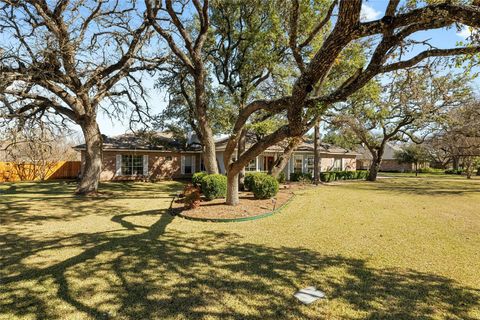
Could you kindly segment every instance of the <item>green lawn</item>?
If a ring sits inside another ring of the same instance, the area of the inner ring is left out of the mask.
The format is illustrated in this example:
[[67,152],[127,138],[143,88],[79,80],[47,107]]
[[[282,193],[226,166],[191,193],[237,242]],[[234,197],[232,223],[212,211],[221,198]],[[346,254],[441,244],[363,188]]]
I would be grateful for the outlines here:
[[[380,179],[377,183],[357,182],[336,183],[301,191],[291,204],[279,214],[265,219],[238,223],[205,223],[189,221],[165,214],[173,194],[182,187],[179,183],[104,184],[100,188],[108,193],[96,199],[82,199],[70,195],[75,185],[66,183],[24,183],[0,185],[0,319],[110,319],[434,319],[480,319],[480,180],[446,176],[429,176],[420,178],[404,177]],[[328,298],[305,307],[291,297],[297,289],[312,285],[325,291]]]

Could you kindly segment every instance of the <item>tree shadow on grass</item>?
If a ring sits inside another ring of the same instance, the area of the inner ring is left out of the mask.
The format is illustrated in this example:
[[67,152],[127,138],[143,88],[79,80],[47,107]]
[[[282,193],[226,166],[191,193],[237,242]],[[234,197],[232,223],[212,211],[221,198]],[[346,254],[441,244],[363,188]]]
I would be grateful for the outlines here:
[[[451,318],[474,319],[473,312],[479,312],[480,291],[460,285],[447,278],[414,270],[378,269],[369,267],[366,261],[339,256],[326,256],[304,248],[272,247],[247,242],[235,233],[209,231],[186,234],[167,227],[174,217],[162,211],[147,211],[115,216],[112,220],[126,229],[143,231],[143,227],[125,220],[133,216],[161,214],[159,220],[143,232],[120,237],[105,233],[89,240],[98,244],[47,268],[31,268],[18,275],[5,277],[1,280],[0,301],[0,313],[18,317],[55,318],[61,317],[62,313],[98,319],[167,319],[171,318],[192,319],[212,318],[225,319],[319,319],[334,314],[341,319],[356,316],[373,319],[420,319]],[[304,307],[291,296],[297,289],[313,284],[327,293],[328,300]]]
[[381,192],[388,193],[401,193],[417,195],[436,196],[445,196],[449,195],[456,196],[461,196],[469,194],[478,194],[480,191],[480,182],[476,181],[459,180],[457,181],[447,181],[428,179],[387,179],[374,182],[353,183],[347,184],[342,184],[339,186],[360,190]]

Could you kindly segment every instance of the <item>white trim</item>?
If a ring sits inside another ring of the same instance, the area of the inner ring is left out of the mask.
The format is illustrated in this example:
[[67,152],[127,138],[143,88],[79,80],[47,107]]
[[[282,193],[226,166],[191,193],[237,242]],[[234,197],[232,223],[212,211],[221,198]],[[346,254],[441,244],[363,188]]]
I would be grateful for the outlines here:
[[181,157],[181,174],[185,174],[185,157],[183,154]]
[[257,155],[255,158],[255,171],[259,171],[259,158]]
[[122,156],[121,154],[116,154],[116,166],[115,175],[117,176],[121,176],[121,174]]
[[148,155],[143,155],[143,176],[147,177],[149,175],[148,172],[149,174],[148,167]]

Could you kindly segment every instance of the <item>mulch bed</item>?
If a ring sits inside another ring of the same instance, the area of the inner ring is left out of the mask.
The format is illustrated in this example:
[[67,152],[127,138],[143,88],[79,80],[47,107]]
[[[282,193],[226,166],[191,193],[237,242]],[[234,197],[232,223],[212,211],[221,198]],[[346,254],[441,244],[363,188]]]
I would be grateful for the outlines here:
[[278,193],[274,199],[254,199],[252,192],[239,192],[240,203],[236,206],[230,206],[225,204],[225,198],[206,201],[203,197],[199,207],[192,209],[185,209],[183,198],[177,198],[172,204],[171,210],[173,214],[182,216],[187,218],[200,219],[238,219],[252,217],[269,213],[281,207],[293,197],[295,191],[299,189],[304,189],[305,187],[298,184],[290,184],[286,185],[281,185]]

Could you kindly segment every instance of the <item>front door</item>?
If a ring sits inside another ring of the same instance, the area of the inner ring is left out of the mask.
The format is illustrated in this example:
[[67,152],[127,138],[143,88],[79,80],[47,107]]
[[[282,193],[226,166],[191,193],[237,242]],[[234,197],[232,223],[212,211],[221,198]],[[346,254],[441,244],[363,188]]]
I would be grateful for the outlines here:
[[264,156],[264,170],[268,172],[271,170],[274,164],[274,157],[272,156]]

